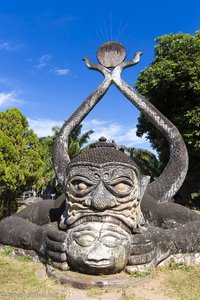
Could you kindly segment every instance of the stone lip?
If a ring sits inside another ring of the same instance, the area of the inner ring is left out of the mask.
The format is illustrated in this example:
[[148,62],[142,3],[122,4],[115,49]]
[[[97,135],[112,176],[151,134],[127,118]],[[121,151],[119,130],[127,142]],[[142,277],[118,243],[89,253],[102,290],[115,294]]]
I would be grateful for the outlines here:
[[80,289],[85,289],[91,287],[96,287],[103,288],[110,287],[115,288],[119,288],[137,285],[137,284],[142,283],[142,282],[151,278],[153,274],[153,271],[152,273],[141,277],[135,278],[128,274],[124,272],[116,273],[118,274],[106,275],[91,275],[70,271],[61,271],[57,269],[56,269],[50,265],[46,265],[46,271],[48,276],[58,280],[59,283],[64,284],[70,284],[72,287]]

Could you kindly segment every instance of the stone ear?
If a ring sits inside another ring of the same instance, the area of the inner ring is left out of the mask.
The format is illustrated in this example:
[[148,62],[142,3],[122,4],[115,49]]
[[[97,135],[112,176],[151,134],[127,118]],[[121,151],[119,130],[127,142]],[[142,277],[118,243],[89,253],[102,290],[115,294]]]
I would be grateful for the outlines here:
[[148,185],[150,181],[150,176],[143,176],[141,180],[140,189],[140,199],[142,199]]

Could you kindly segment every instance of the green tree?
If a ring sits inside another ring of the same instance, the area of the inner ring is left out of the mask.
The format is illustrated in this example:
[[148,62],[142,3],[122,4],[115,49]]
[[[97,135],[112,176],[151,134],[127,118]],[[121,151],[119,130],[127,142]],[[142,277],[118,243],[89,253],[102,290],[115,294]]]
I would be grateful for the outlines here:
[[89,139],[90,139],[90,135],[95,131],[91,130],[90,130],[82,134],[81,132],[82,130],[82,124],[81,124],[77,126],[71,134],[69,138],[68,152],[69,154],[70,159],[72,159],[80,153],[83,148],[84,145],[87,144]]
[[[53,134],[54,135],[40,138],[40,142],[44,150],[44,168],[43,172],[44,186],[48,187],[48,189],[55,190],[57,194],[62,193],[57,185],[56,178],[53,166],[53,147],[55,139],[60,130],[60,127],[56,126],[52,128]],[[69,138],[68,152],[71,159],[78,155],[81,151],[82,150],[84,145],[87,144],[91,134],[93,133],[93,130],[90,130],[84,133],[80,132],[82,131],[82,124],[79,124],[71,134]]]
[[155,154],[148,150],[140,148],[128,147],[123,146],[124,149],[127,153],[136,163],[139,167],[142,174],[143,175],[147,175],[151,176],[151,180],[153,180],[159,176],[160,174],[160,162],[158,158],[157,158]]
[[43,159],[44,165],[42,175],[42,180],[43,182],[42,187],[47,195],[50,190],[50,193],[55,192],[57,193],[55,194],[60,194],[61,192],[58,186],[57,185],[56,178],[53,166],[53,146],[56,136],[59,132],[60,131],[60,127],[55,125],[52,129],[52,135],[39,138],[39,140],[44,152]]
[[42,157],[43,151],[36,134],[29,127],[28,121],[22,113],[17,109],[13,108],[0,113],[0,209],[0,216],[5,216],[10,214],[16,205],[16,197],[21,194],[24,189],[40,188],[39,187],[41,183],[41,178],[43,167]]
[[[142,71],[139,76],[136,85],[137,90],[142,94],[152,103],[170,120],[175,124],[181,133],[186,143],[188,149],[190,164],[188,174],[185,182],[182,188],[182,192],[184,196],[188,201],[191,194],[197,195],[200,190],[200,99],[200,30],[194,35],[179,33],[166,35],[159,37],[155,40],[157,44],[155,47],[155,59],[150,66]],[[158,151],[161,162],[165,166],[169,156],[167,143],[162,136],[152,124],[142,114],[139,119],[139,123],[137,127],[137,135],[141,136],[145,133],[150,141],[154,149]]]

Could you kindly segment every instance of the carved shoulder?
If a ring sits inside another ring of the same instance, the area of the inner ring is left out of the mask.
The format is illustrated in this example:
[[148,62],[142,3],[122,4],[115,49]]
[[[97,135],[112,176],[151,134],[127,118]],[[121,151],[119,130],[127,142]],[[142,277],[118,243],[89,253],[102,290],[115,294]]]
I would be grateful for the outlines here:
[[17,217],[29,220],[31,222],[38,225],[42,225],[50,223],[59,220],[65,208],[65,196],[61,195],[58,199],[54,200],[44,200],[31,205],[16,214]]

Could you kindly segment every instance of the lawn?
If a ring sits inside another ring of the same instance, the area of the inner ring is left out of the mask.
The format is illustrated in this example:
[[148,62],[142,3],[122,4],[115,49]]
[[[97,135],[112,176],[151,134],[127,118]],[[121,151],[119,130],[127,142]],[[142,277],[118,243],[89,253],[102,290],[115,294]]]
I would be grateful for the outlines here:
[[[62,292],[58,291],[56,287],[60,285],[53,280],[47,279],[43,275],[44,271],[44,267],[41,263],[37,262],[33,262],[29,259],[25,257],[19,258],[15,258],[7,254],[0,254],[0,299],[31,299],[29,300],[38,299],[42,299],[44,300],[49,299],[57,299],[59,300],[67,298]],[[36,273],[41,275],[36,275]]]
[[28,299],[32,300],[67,299],[89,299],[93,298],[115,300],[136,300],[163,299],[198,300],[200,296],[200,265],[194,266],[188,266],[181,264],[172,263],[164,267],[158,267],[156,272],[151,279],[134,287],[130,287],[126,289],[102,289],[94,288],[84,291],[75,290],[71,287],[62,285],[52,279],[47,278],[43,264],[39,262],[34,262],[26,257],[13,257],[8,248],[5,252],[0,254],[0,299]]

